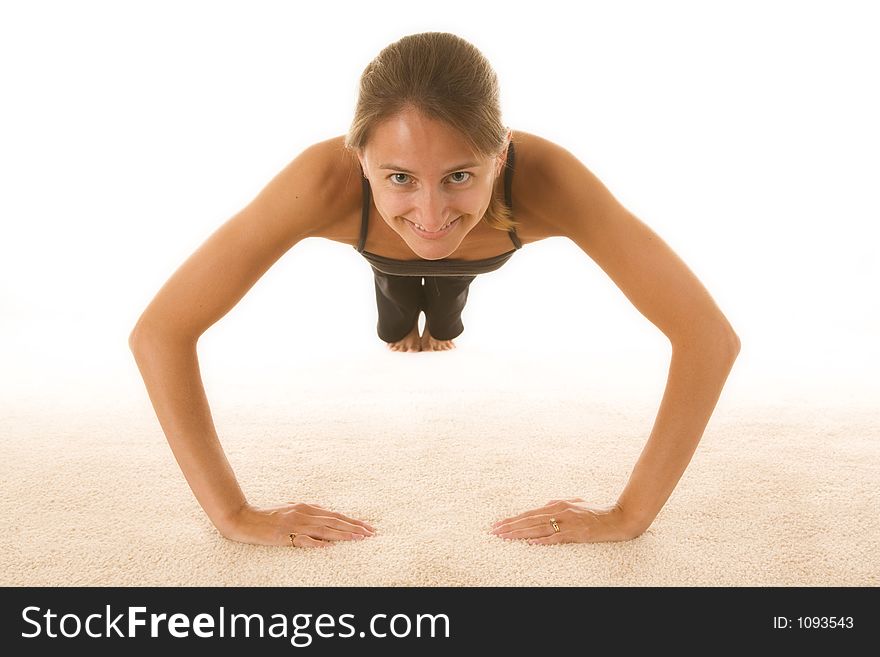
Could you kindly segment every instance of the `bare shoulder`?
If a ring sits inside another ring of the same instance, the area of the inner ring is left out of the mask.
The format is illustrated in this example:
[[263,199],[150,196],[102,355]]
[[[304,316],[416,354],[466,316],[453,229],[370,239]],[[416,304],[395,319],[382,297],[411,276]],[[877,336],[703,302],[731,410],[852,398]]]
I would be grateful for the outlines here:
[[335,235],[347,232],[344,226],[350,222],[353,211],[359,208],[361,189],[360,183],[361,173],[356,156],[344,146],[344,136],[339,136],[312,144],[290,163],[270,185],[277,186],[277,202],[293,207],[300,205],[304,199],[308,203],[309,226],[305,236],[326,237],[333,239]]
[[603,213],[620,210],[619,205],[602,183],[577,157],[563,146],[534,134],[517,131],[513,134],[516,151],[516,176],[514,205],[520,217],[520,207],[527,218],[545,237],[556,236],[573,237],[573,232],[581,229],[590,222],[590,217]]
[[341,137],[309,146],[297,156],[265,186],[249,204],[220,226],[175,272],[144,311],[133,334],[159,330],[166,334],[194,340],[233,307],[271,266],[300,240],[313,236],[321,236],[333,231],[350,213],[351,195],[346,190],[360,183],[357,164],[352,171],[352,157],[344,148]]
[[731,345],[731,354],[739,350],[738,341],[729,323],[699,280],[658,234],[621,204],[595,175],[567,149],[532,135],[521,134],[522,146],[522,169],[517,165],[517,175],[524,173],[519,189],[526,206],[538,218],[537,222],[549,233],[569,238],[599,265],[637,309],[675,344],[690,345],[696,344]]

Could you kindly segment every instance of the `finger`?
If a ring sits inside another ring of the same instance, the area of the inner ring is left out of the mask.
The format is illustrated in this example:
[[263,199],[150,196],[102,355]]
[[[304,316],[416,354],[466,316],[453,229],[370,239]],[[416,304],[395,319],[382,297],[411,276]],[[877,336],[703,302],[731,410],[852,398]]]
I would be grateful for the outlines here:
[[537,525],[535,521],[536,516],[528,516],[518,520],[514,520],[500,524],[492,529],[492,533],[496,534],[509,532]]
[[534,509],[509,519],[499,521],[493,524],[493,531],[502,530],[506,530],[512,528],[516,528],[533,524],[533,519],[542,519],[548,521],[553,514],[547,507],[538,509]]
[[547,528],[543,524],[533,524],[529,526],[522,527],[494,533],[500,538],[512,540],[521,539],[528,539],[539,538],[547,535]]
[[531,509],[520,514],[501,520],[495,522],[492,526],[494,527],[524,519],[537,514],[546,512],[546,507],[539,507],[541,508]]
[[545,533],[548,528],[551,528],[551,514],[537,514],[495,528],[492,532],[497,535],[508,535],[517,532],[540,528],[540,534]]
[[367,538],[366,534],[358,532],[345,531],[322,525],[305,529],[308,535],[328,541],[337,541],[360,540]]
[[290,544],[294,547],[307,548],[317,548],[328,547],[332,544],[326,541],[320,540],[307,535],[298,533]]
[[[355,525],[357,525],[375,533],[375,529],[367,523],[356,519],[351,518],[339,513],[318,505],[312,504],[303,504],[303,507],[308,511],[313,512],[308,515],[327,517],[331,517]],[[288,502],[291,504],[295,504],[295,502]]]
[[568,541],[566,540],[561,532],[553,532],[555,533],[543,537],[530,539],[526,542],[531,545],[545,545],[563,543]]
[[503,524],[519,520],[540,513],[548,513],[560,504],[574,502],[584,502],[583,498],[569,498],[567,499],[559,499],[551,500],[546,504],[543,507],[535,508],[512,517],[498,521],[492,524],[493,529]]
[[363,525],[334,517],[319,517],[327,527],[343,532],[355,534],[359,536],[367,537],[372,536],[375,532],[363,526]]
[[332,518],[344,524],[339,526],[339,523],[331,523],[327,526],[333,526],[341,529],[345,529],[349,527],[354,527],[358,529],[350,529],[354,531],[364,530],[370,533],[375,533],[375,529],[366,522],[351,518],[340,513],[329,510],[315,505],[315,509],[321,513],[315,513],[315,517],[320,517],[323,521]]

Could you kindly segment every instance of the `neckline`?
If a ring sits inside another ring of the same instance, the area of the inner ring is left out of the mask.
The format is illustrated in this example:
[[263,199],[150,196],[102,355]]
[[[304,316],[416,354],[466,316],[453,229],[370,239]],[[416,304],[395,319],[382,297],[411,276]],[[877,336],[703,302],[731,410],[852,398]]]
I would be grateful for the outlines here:
[[491,264],[503,258],[507,258],[513,255],[518,249],[514,248],[504,253],[476,260],[471,260],[456,258],[446,258],[435,260],[431,260],[420,258],[410,260],[406,260],[391,258],[377,254],[364,250],[359,253],[371,258],[392,263],[416,263],[425,264],[429,266],[433,263],[442,264],[446,263],[463,264],[478,266],[482,264]]

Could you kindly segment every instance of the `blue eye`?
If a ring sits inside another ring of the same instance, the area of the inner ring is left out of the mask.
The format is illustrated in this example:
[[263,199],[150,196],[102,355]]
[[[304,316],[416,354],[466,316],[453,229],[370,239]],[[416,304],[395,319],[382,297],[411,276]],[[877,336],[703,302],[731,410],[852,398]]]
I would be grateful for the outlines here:
[[450,176],[453,180],[453,182],[460,183],[466,182],[470,178],[471,174],[467,172],[454,172]]
[[[401,173],[396,173],[389,176],[395,184],[406,184],[410,175]],[[399,179],[403,177],[403,180]]]

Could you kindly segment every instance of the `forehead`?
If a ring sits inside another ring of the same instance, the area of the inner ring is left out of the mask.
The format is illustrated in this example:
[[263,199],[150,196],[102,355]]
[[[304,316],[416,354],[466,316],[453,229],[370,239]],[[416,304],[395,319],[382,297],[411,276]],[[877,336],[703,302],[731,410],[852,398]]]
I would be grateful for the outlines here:
[[426,117],[414,110],[408,110],[378,124],[370,133],[370,137],[364,149],[364,155],[370,166],[379,166],[386,163],[391,163],[415,171],[424,171],[445,170],[462,162],[474,162],[482,164],[486,159],[473,152],[461,133],[444,122]]

